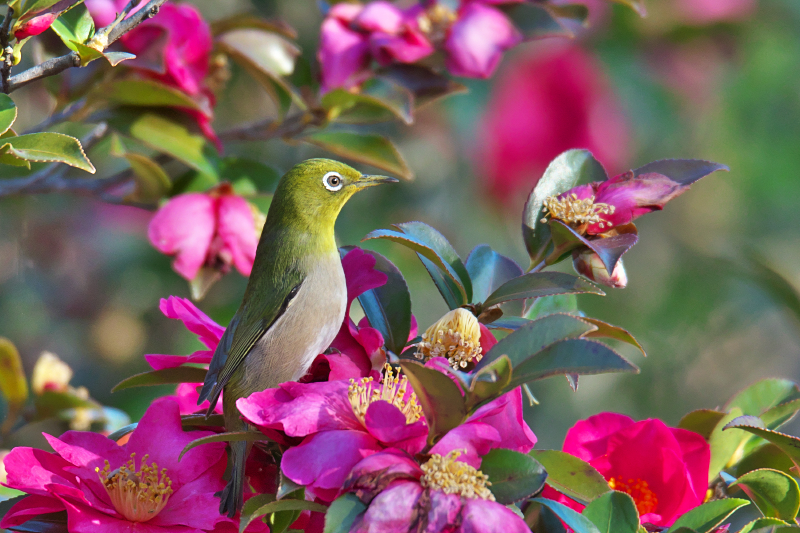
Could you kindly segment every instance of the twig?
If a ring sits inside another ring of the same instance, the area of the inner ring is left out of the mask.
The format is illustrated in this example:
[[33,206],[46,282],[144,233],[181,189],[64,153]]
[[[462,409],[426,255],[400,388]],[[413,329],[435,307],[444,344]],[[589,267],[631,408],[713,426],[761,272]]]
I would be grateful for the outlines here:
[[63,122],[68,120],[85,106],[86,102],[86,98],[82,98],[68,105],[61,111],[49,117],[39,124],[29,130],[25,130],[25,134],[34,133],[45,131],[53,125]]
[[2,48],[2,65],[0,65],[0,87],[4,93],[8,93],[10,71],[13,61],[13,49],[9,44],[9,39],[10,27],[14,12],[13,8],[9,6],[6,13],[0,32],[0,48]]
[[265,140],[276,138],[288,138],[295,137],[310,127],[323,126],[327,119],[322,113],[305,112],[288,117],[282,121],[268,120],[222,132],[218,135],[221,141],[242,141]]
[[[44,62],[9,78],[3,86],[3,92],[9,93],[36,80],[55,75],[69,68],[79,67],[81,63],[79,54],[74,51],[64,55]],[[108,45],[119,39],[124,34],[134,28],[143,21],[156,15],[161,7],[167,0],[150,0],[146,6],[118,24],[109,32],[107,30],[108,26],[97,31],[100,33],[104,32],[108,33]],[[128,4],[134,4],[134,0]]]

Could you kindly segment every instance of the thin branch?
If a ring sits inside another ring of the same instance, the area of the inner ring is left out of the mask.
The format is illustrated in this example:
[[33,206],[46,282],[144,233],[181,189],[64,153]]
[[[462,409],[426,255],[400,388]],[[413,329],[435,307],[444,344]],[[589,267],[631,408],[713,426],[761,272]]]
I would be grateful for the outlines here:
[[218,134],[221,141],[243,141],[266,140],[277,138],[291,138],[297,136],[307,128],[322,126],[327,119],[324,115],[319,113],[306,112],[287,117],[283,121],[267,120],[245,126],[235,128]]
[[[87,102],[86,98],[82,98],[71,103],[59,112],[49,117],[36,126],[24,132],[25,134],[42,132],[47,130],[52,126],[59,123],[67,121],[84,108]],[[91,122],[91,118],[87,121]]]
[[0,32],[0,47],[2,50],[2,65],[0,65],[0,88],[4,93],[9,93],[9,81],[10,71],[13,61],[13,49],[9,44],[10,27],[14,12],[13,8],[9,6],[6,13]]
[[[9,78],[7,85],[3,85],[3,92],[9,93],[27,84],[40,79],[58,74],[68,68],[79,67],[81,63],[79,54],[74,51],[64,55],[44,62]],[[156,15],[161,7],[167,0],[151,0],[143,8],[115,26],[114,23],[97,31],[99,33],[108,33],[108,44],[112,43],[144,21]],[[107,29],[114,26],[109,32]],[[129,5],[134,4],[133,0]]]

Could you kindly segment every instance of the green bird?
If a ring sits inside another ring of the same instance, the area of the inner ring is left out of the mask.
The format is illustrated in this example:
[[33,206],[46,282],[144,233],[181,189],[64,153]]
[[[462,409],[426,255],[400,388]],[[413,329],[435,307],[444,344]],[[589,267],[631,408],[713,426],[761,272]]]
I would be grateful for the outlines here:
[[[365,175],[342,163],[326,159],[311,159],[298,164],[282,177],[275,192],[259,242],[252,270],[242,303],[224,333],[215,351],[207,373],[198,404],[207,399],[211,402],[206,416],[211,414],[222,392],[226,431],[242,431],[248,429],[235,404],[237,399],[300,378],[306,373],[316,356],[326,349],[334,339],[344,319],[347,293],[345,278],[334,235],[335,222],[341,209],[354,193],[371,186],[399,181],[391,177]],[[230,480],[221,495],[220,513],[233,517],[242,506],[245,462],[250,447],[247,442],[230,442]]]

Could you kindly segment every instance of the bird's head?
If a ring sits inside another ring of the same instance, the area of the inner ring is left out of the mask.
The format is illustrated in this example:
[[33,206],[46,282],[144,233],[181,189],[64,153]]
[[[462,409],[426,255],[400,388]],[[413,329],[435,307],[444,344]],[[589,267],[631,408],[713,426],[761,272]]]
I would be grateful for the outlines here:
[[342,207],[355,193],[365,188],[384,183],[399,182],[395,178],[373,175],[366,175],[341,162],[321,158],[307,160],[295,166],[283,176],[276,190],[268,218],[273,219],[273,209],[276,216],[273,220],[289,218],[319,227],[332,227]]

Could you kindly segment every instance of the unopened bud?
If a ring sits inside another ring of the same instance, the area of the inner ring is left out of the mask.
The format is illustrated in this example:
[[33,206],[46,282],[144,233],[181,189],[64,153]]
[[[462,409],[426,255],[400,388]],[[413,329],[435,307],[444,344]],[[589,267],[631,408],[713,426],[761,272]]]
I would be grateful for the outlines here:
[[68,390],[69,383],[73,375],[73,371],[70,367],[54,354],[49,352],[43,352],[37,361],[34,367],[31,382],[32,389],[36,395],[41,395],[44,391],[49,390],[61,392]]
[[479,362],[483,355],[480,343],[481,334],[480,325],[476,317],[469,310],[458,308],[447,313],[437,322],[428,328],[422,336],[422,340],[417,346],[416,357],[426,360],[436,357],[445,357],[454,369],[463,369],[472,361]]
[[625,288],[628,282],[626,272],[622,260],[618,261],[612,274],[610,276],[600,257],[594,252],[590,250],[585,250],[580,252],[573,252],[573,266],[577,273],[591,280],[606,286],[614,288]]

